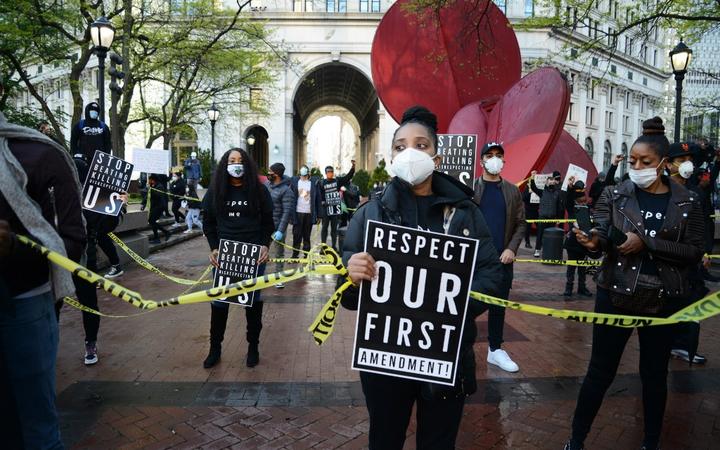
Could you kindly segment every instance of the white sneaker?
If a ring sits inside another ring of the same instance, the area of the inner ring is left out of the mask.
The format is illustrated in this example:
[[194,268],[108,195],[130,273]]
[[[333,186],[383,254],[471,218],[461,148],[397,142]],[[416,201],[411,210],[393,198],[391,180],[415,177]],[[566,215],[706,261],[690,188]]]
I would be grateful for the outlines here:
[[495,365],[508,372],[515,372],[519,371],[519,367],[509,356],[504,350],[500,349],[492,351],[489,348],[488,351],[487,363]]
[[187,229],[189,230],[185,230],[183,233],[183,234],[187,234],[192,233],[193,230],[191,229]]
[[536,258],[541,256],[541,254],[539,250],[535,250],[534,254],[534,258],[535,256]]
[[284,283],[278,283],[274,286],[278,289],[283,289],[285,287]]

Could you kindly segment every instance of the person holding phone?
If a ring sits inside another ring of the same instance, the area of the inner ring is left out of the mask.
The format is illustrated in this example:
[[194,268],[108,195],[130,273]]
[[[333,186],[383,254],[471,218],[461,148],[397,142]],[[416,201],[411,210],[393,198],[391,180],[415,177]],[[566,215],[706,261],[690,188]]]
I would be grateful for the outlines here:
[[[408,109],[403,115],[400,126],[393,135],[391,169],[395,176],[379,196],[362,205],[353,216],[348,227],[343,250],[343,260],[349,270],[348,278],[356,285],[363,281],[371,281],[376,275],[376,265],[372,256],[363,251],[366,221],[373,220],[479,240],[471,289],[475,291],[497,295],[502,274],[501,262],[488,227],[478,206],[472,201],[473,191],[457,180],[436,170],[442,160],[437,153],[437,117],[424,107],[416,106]],[[413,408],[417,404],[416,448],[421,449],[454,449],[466,397],[477,391],[473,345],[477,334],[475,319],[480,312],[479,301],[470,301],[461,340],[460,359],[455,386],[446,386],[360,371],[360,379],[369,415],[369,449],[374,450],[402,450]],[[358,304],[358,287],[352,287],[343,294],[342,306],[356,311]]]
[[[568,192],[568,204],[573,206],[568,208],[568,214],[570,219],[576,219],[580,229],[585,233],[589,233],[592,228],[585,189],[585,184],[581,181],[575,181],[571,176]],[[591,297],[592,294],[586,285],[586,267],[580,267],[568,265],[566,271],[566,284],[563,296],[567,298],[572,296],[575,274],[577,272],[578,277],[577,292],[580,296]],[[574,231],[570,230],[567,234],[565,239],[564,246],[567,252],[567,256],[568,260],[585,260],[588,254],[588,250],[577,242]]]
[[[203,230],[211,250],[209,258],[211,263],[217,267],[218,248],[221,239],[244,242],[261,245],[260,255],[258,259],[258,277],[264,274],[272,234],[276,231],[273,219],[273,206],[270,192],[259,180],[256,163],[244,149],[234,148],[225,153],[220,160],[212,178],[212,185],[203,199],[204,220]],[[226,328],[230,304],[214,300],[211,304],[210,349],[207,357],[203,363],[204,368],[211,368],[219,362],[221,355],[221,346]],[[260,297],[261,291],[256,291],[252,306],[244,308],[247,321],[246,336],[248,347],[246,362],[247,367],[255,367],[259,362],[259,339],[262,328],[262,318],[263,304]]]
[[[688,271],[700,262],[703,254],[703,221],[701,208],[687,189],[662,175],[668,158],[669,146],[661,119],[657,117],[643,122],[643,133],[632,146],[629,157],[629,180],[605,189],[599,199],[595,209],[595,226],[588,235],[578,229],[572,229],[578,242],[589,250],[607,252],[598,277],[595,311],[601,313],[665,317],[685,306],[685,297],[688,291]],[[625,347],[634,329],[595,324],[593,328],[592,350],[588,370],[579,393],[573,420],[571,439],[564,445],[564,450],[580,450],[602,403],[605,393],[613,381]],[[667,371],[675,325],[638,327],[640,350],[640,375],[643,388],[644,436],[642,448],[646,450],[658,450],[667,395]]]

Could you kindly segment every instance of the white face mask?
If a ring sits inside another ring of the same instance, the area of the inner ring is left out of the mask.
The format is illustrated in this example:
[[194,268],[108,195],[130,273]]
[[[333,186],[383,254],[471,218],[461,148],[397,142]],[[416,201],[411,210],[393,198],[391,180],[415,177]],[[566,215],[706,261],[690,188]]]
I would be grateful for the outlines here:
[[435,164],[431,156],[424,152],[411,147],[408,147],[397,154],[392,161],[389,167],[392,174],[414,186],[421,183],[431,176],[435,168]]
[[97,119],[99,116],[99,112],[94,110],[90,110],[89,113],[89,117],[92,119]]
[[689,161],[685,161],[678,166],[678,172],[682,178],[687,179],[693,174],[694,170],[694,166],[693,162],[688,160]]
[[498,175],[504,167],[504,162],[500,157],[494,156],[483,162],[484,167],[487,172],[492,175]]
[[233,177],[236,178],[241,178],[244,174],[244,165],[242,164],[228,164],[227,169],[228,174]]
[[307,176],[308,174],[308,169],[306,167],[302,167],[300,170],[300,175],[303,176]]
[[628,174],[631,181],[639,187],[642,188],[646,188],[652,184],[656,180],[658,176],[657,169],[662,164],[662,160],[660,164],[655,168],[650,168],[637,170],[632,168],[628,169]]

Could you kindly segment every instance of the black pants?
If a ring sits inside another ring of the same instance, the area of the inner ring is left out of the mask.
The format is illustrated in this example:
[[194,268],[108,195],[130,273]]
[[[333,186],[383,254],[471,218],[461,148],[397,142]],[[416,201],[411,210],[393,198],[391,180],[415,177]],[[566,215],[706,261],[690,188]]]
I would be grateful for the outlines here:
[[[94,284],[88,282],[76,276],[73,276],[73,282],[75,286],[77,298],[82,305],[93,309],[99,311],[97,296],[97,290]],[[82,311],[83,325],[85,333],[85,342],[97,341],[97,335],[99,330],[100,316]],[[87,229],[88,245],[86,251],[87,260],[86,267],[94,272],[97,272],[97,257],[95,245],[97,237],[97,232],[91,229]],[[55,303],[55,311],[57,320],[59,321],[60,310],[63,304],[62,300]]]
[[326,216],[322,218],[321,237],[321,242],[326,244],[328,233],[328,226],[330,227],[331,241],[331,245],[334,249],[338,249],[337,245],[338,241],[338,233],[337,233],[340,216]]
[[[293,241],[292,248],[299,249],[302,243],[302,250],[309,251],[311,247],[311,243],[310,241],[313,223],[312,220],[312,215],[309,213],[297,213],[298,222],[293,225]],[[292,258],[296,258],[300,255],[298,251],[294,250],[292,254]]]
[[[586,287],[586,267],[580,267],[572,266],[568,265],[566,271],[566,282],[571,291],[574,282],[575,272],[577,272],[578,276],[578,289]],[[585,257],[585,253],[568,250],[567,252],[569,260],[583,260]]]
[[[245,311],[247,324],[246,329],[246,339],[248,343],[254,344],[258,344],[261,331],[263,327],[262,320],[263,303],[256,298],[251,307],[242,307]],[[211,308],[217,308],[224,311],[224,322],[221,326],[222,332],[218,333],[212,329],[215,325],[214,320],[211,324],[211,344],[218,344],[222,342],[224,338],[224,333],[227,320],[227,313],[230,306],[227,302],[211,302]],[[256,291],[256,297],[257,295],[259,291]]]
[[[536,224],[537,228],[536,241],[535,250],[542,250],[542,244],[543,234],[545,229],[555,225],[552,223],[548,223],[538,222]],[[540,219],[551,219],[546,217],[540,217]]]
[[[593,337],[591,357],[587,373],[580,390],[572,424],[572,435],[574,442],[583,443],[603,401],[605,393],[614,379],[626,344],[633,332],[633,328],[622,328],[605,325],[593,325]],[[637,328],[640,346],[640,362],[639,367],[642,384],[645,444],[650,448],[655,448],[660,438],[667,395],[667,375],[671,346],[674,335],[674,325],[664,325]],[[609,291],[598,286],[595,309],[597,313],[631,314],[612,306],[609,296]]]
[[97,236],[97,244],[107,256],[110,264],[114,266],[119,264],[120,262],[117,250],[111,238],[105,233],[99,233]]
[[185,215],[181,212],[180,211],[181,203],[181,199],[177,198],[173,198],[172,207],[172,212],[174,216],[176,224],[177,223],[183,223],[185,219]]
[[421,382],[360,371],[360,377],[370,421],[369,450],[402,450],[414,403],[417,404],[416,448],[419,450],[454,449],[464,405],[464,397],[428,400],[421,395]]
[[162,208],[156,208],[158,209],[153,208],[150,212],[148,217],[148,221],[152,229],[153,233],[153,239],[159,239],[158,231],[162,231],[164,234],[168,234],[167,230],[163,227],[159,225],[157,221],[161,218],[163,212]]
[[[481,302],[480,311],[481,314],[488,310],[488,336],[489,348],[493,351],[501,348],[501,344],[503,343],[504,329],[505,308],[497,305],[491,305]],[[503,279],[498,292],[498,297],[504,299],[508,299],[511,288],[513,276],[513,264],[503,264]]]

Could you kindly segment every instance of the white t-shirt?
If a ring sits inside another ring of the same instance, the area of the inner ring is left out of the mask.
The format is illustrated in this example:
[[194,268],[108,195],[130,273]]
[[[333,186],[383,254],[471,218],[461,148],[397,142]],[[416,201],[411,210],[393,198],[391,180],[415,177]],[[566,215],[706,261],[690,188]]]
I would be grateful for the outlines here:
[[311,182],[308,178],[308,180],[299,179],[298,184],[298,195],[296,212],[301,213],[311,213]]

